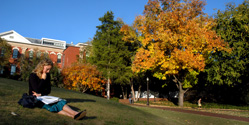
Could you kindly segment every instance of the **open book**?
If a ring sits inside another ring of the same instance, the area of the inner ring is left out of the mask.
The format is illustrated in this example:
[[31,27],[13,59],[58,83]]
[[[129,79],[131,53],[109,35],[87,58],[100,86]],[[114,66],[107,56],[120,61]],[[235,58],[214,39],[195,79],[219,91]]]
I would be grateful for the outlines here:
[[37,100],[39,100],[46,104],[50,104],[55,103],[61,100],[59,97],[49,96],[41,96],[37,97]]

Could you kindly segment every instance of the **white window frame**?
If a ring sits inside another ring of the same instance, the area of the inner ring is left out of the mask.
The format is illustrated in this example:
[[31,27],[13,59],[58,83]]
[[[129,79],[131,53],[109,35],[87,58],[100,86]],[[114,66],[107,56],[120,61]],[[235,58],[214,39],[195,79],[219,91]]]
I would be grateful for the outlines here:
[[19,58],[18,57],[19,50],[15,48],[13,50],[12,58],[17,59],[15,58]]
[[[61,61],[62,57],[62,55],[63,54],[59,53],[57,55],[57,63],[61,63],[62,59]],[[59,58],[60,55],[60,60]]]

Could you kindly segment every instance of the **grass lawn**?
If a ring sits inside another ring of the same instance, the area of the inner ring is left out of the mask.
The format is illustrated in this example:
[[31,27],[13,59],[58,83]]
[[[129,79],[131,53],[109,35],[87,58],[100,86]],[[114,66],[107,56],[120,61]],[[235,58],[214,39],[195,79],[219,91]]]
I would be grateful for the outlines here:
[[[230,115],[235,116],[244,117],[249,118],[249,106],[240,106],[228,105],[212,103],[202,103],[202,109],[198,108],[197,104],[193,104],[185,101],[184,103],[184,107],[182,107],[182,109],[191,110],[207,112],[222,114]],[[181,108],[177,106],[172,102],[168,101],[161,101],[153,102],[155,101],[150,101],[150,105],[161,106],[165,106],[177,108]],[[147,103],[147,101],[138,101],[137,104],[141,104],[146,105]]]
[[[102,125],[104,124],[109,125],[116,124],[135,125],[162,125],[167,124],[171,125],[186,124],[217,124],[221,125],[234,124],[249,124],[246,122],[244,122],[219,118],[203,116],[163,110],[150,108],[146,107],[138,107],[128,106],[111,100],[107,100],[103,98],[68,90],[63,89],[59,88],[52,88],[52,93],[49,95],[57,96],[65,99],[68,101],[68,105],[74,109],[79,111],[82,110],[87,109],[87,117],[82,120],[74,120],[66,116],[59,115],[56,113],[52,113],[44,109],[35,108],[31,109],[21,107],[17,102],[21,98],[22,94],[28,92],[28,83],[2,78],[0,78],[0,124],[65,124],[73,124]],[[15,112],[18,116],[11,115],[11,112]]]

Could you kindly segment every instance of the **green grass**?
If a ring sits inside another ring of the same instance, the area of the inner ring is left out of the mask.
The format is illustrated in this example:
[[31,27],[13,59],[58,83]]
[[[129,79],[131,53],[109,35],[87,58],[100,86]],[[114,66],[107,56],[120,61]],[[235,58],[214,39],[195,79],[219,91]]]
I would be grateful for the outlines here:
[[[224,104],[210,103],[202,102],[202,108],[210,108],[225,109],[234,109],[245,110],[249,110],[249,106],[239,106]],[[157,105],[169,106],[174,107],[179,107],[173,103],[174,102],[166,101],[161,101],[153,102],[155,101],[150,101],[150,104]],[[185,101],[184,103],[184,107],[187,107],[198,108],[198,107],[197,103],[195,104]],[[148,102],[146,101],[138,101],[137,103],[145,104]]]
[[[52,88],[52,93],[49,95],[57,96],[65,99],[68,101],[68,105],[74,109],[79,111],[82,110],[87,109],[87,117],[82,120],[74,120],[66,116],[59,115],[56,113],[52,113],[43,109],[36,108],[32,109],[24,108],[20,106],[17,102],[21,98],[22,94],[28,92],[28,83],[8,79],[0,78],[0,124],[52,124],[69,124],[106,125],[113,125],[111,124],[120,125],[138,125],[142,124],[155,125],[174,124],[172,125],[185,124],[237,124],[246,124],[248,123],[234,120],[230,120],[219,118],[203,116],[196,115],[163,110],[150,108],[146,107],[138,107],[128,106],[111,100],[107,100],[103,98],[91,95],[68,90],[57,88]],[[11,115],[11,112],[14,112],[18,114],[18,116]]]

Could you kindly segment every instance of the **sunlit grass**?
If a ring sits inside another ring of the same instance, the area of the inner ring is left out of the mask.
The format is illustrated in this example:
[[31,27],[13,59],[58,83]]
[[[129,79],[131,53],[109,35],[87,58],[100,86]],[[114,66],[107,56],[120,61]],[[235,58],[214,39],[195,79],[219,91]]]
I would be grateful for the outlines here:
[[[52,92],[51,95],[60,97],[68,101],[68,105],[74,109],[79,111],[87,109],[87,117],[82,120],[74,120],[66,116],[59,115],[56,113],[52,113],[43,109],[36,108],[32,109],[26,108],[21,107],[17,102],[21,98],[22,94],[28,91],[28,83],[8,79],[0,78],[0,124],[37,124],[85,124],[89,125],[104,124],[111,125],[109,124],[128,125],[139,125],[144,124],[152,125],[177,124],[187,124],[191,123],[196,124],[205,124],[214,123],[225,124],[229,123],[234,124],[245,124],[245,122],[223,119],[219,118],[202,116],[177,112],[148,108],[150,107],[137,107],[129,106],[121,104],[116,101],[108,100],[107,99],[91,95],[68,90],[63,89],[59,88],[52,88]],[[15,116],[11,115],[11,112],[14,112],[19,115]]]

